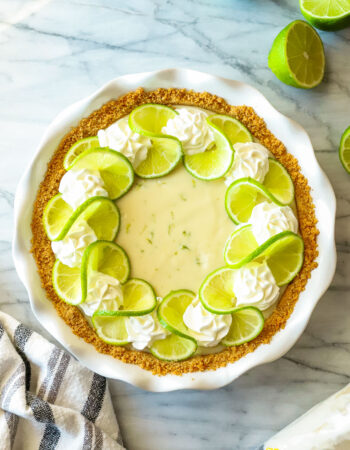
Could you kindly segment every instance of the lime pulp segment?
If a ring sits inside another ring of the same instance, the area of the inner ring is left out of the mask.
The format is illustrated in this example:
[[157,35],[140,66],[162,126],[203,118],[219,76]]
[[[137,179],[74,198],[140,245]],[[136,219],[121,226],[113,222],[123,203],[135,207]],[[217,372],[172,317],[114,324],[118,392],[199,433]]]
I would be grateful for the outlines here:
[[100,147],[98,137],[96,136],[92,136],[94,137],[89,137],[78,141],[74,144],[72,146],[68,151],[64,159],[63,165],[65,169],[65,170],[69,170],[71,165],[72,165],[77,156],[78,156],[85,151],[91,149]]
[[339,150],[339,157],[342,164],[345,169],[349,174],[350,172],[350,125],[344,132],[341,139]]
[[305,18],[315,27],[327,31],[335,31],[350,26],[350,0],[300,0],[300,5],[301,11]]
[[197,348],[196,342],[190,339],[187,339],[176,334],[172,334],[164,339],[161,339],[154,342],[150,348],[152,354],[159,359],[166,361],[181,361],[187,359],[192,356],[195,352]]
[[221,342],[227,346],[235,346],[243,344],[248,342],[252,340],[258,336],[261,332],[263,328],[264,324],[264,319],[263,315],[258,308],[248,306],[237,309],[232,315],[232,323],[229,332]]

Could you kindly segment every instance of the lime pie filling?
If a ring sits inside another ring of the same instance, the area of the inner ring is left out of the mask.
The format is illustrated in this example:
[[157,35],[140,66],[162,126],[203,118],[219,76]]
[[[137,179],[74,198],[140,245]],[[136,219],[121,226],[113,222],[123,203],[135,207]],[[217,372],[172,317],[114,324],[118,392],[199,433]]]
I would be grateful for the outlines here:
[[[248,221],[235,225],[225,210],[224,202],[227,186],[242,178],[263,183],[269,170],[271,156],[268,150],[257,142],[228,142],[228,137],[218,129],[219,138],[231,147],[234,157],[232,165],[227,174],[216,180],[207,181],[195,178],[182,167],[177,167],[165,177],[152,179],[137,178],[132,190],[115,202],[120,213],[120,229],[116,241],[130,258],[132,276],[151,281],[161,301],[168,293],[181,287],[198,293],[178,318],[181,330],[173,332],[181,339],[192,339],[199,347],[217,348],[224,338],[230,334],[229,344],[224,345],[232,345],[232,329],[239,333],[238,318],[235,320],[235,309],[242,311],[247,308],[247,315],[264,311],[267,316],[280,297],[281,291],[266,261],[252,261],[235,270],[228,268],[228,277],[221,288],[217,288],[217,295],[225,297],[226,304],[222,310],[211,310],[201,297],[201,290],[207,276],[225,265],[223,248],[234,230],[249,224],[257,244],[261,245],[273,236],[284,231],[298,232],[298,221],[291,208],[268,201],[257,200]],[[157,307],[147,314],[135,311],[128,316],[123,314],[124,302],[123,284],[117,278],[95,270],[88,274],[86,298],[78,305],[85,315],[92,318],[101,311],[111,318],[124,316],[125,336],[120,345],[130,344],[137,350],[153,349],[154,344],[173,335],[161,323],[157,314]],[[175,137],[181,142],[184,158],[206,156],[215,149],[218,141],[210,127],[210,114],[202,109],[191,107],[175,106],[173,115],[161,129],[161,134]],[[160,138],[151,133],[138,134],[130,129],[128,115],[98,133],[99,145],[119,152],[129,160],[135,170],[148,158],[156,140]],[[106,166],[103,179],[98,170],[84,169],[75,170],[72,162],[72,167],[62,178],[59,189],[63,199],[74,210],[91,197],[109,197],[103,181],[106,175],[110,183],[111,179]],[[55,256],[65,265],[72,268],[80,266],[84,252],[90,244],[98,239],[94,231],[85,220],[79,220],[62,240],[51,243]],[[243,343],[242,336],[237,342]]]

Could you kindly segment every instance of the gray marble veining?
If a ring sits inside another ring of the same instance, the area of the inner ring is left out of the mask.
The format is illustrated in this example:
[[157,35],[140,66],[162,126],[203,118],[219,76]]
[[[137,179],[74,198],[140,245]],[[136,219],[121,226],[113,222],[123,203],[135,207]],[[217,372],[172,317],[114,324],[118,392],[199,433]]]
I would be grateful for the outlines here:
[[61,109],[91,92],[108,80],[122,74],[172,67],[188,67],[247,82],[258,88],[278,110],[303,124],[310,135],[320,163],[333,184],[338,202],[336,232],[338,267],[333,283],[317,307],[305,332],[297,344],[285,357],[271,364],[254,369],[229,386],[213,392],[189,391],[165,394],[148,393],[119,382],[110,382],[114,402],[126,444],[130,450],[225,449],[247,450],[256,448],[271,435],[316,403],[348,383],[350,378],[349,276],[350,266],[349,226],[350,222],[350,179],[341,166],[337,156],[337,147],[342,132],[350,123],[350,29],[336,33],[320,32],[325,45],[327,69],[324,83],[312,91],[302,91],[281,84],[267,68],[267,55],[274,36],[290,21],[302,18],[296,0],[130,0],[1,0],[0,5],[0,231],[0,308],[48,337],[31,313],[26,293],[15,272],[11,256],[13,201],[18,180],[31,158],[45,128]]

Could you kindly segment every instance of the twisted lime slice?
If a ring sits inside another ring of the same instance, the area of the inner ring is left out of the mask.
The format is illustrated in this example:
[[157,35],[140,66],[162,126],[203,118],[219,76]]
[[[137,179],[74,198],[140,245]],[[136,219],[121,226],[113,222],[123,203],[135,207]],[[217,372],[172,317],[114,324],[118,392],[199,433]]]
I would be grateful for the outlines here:
[[190,331],[183,321],[183,315],[188,306],[189,306],[196,296],[192,291],[186,290],[177,290],[169,293],[162,301],[159,305],[157,312],[158,318],[162,326],[171,332],[185,338],[194,340]]
[[224,253],[225,262],[233,269],[237,269],[252,261],[263,262],[265,260],[273,275],[276,282],[279,286],[287,284],[295,277],[302,267],[304,254],[304,246],[302,238],[298,235],[290,231],[285,231],[275,235],[259,246],[257,243],[251,230],[251,225],[247,225],[233,232],[229,238],[225,246]]
[[336,31],[350,26],[350,0],[300,0],[300,5],[301,11],[304,16],[314,27],[327,31]]
[[229,116],[225,115],[216,114],[209,117],[209,121],[216,126],[225,135],[232,145],[239,143],[253,142],[253,137],[249,131],[241,122],[234,118]]
[[350,172],[350,125],[344,132],[341,139],[339,150],[339,157],[342,164],[345,169],[349,174]]
[[109,316],[93,315],[92,322],[97,334],[104,342],[115,345],[119,345],[119,346],[128,344],[128,335],[126,327],[126,323],[127,317],[121,316]]
[[271,170],[266,176],[266,181],[267,185],[261,183],[251,178],[242,178],[234,181],[229,187],[226,192],[225,199],[225,207],[228,214],[231,219],[235,224],[246,223],[250,218],[253,208],[259,203],[266,200],[274,203],[279,206],[285,206],[291,203],[294,197],[294,189],[293,184],[289,176],[283,167],[278,163],[271,159]]
[[98,170],[101,177],[104,183],[104,187],[107,191],[110,198],[113,199],[117,199],[126,193],[132,186],[134,179],[134,172],[131,164],[127,158],[119,152],[106,148],[88,150],[78,156],[71,165],[69,169],[75,171],[83,169]]
[[169,119],[174,118],[178,113],[170,107],[163,105],[150,103],[139,106],[132,111],[129,116],[129,126],[133,132],[150,137],[159,137],[163,135],[162,130],[166,125]]
[[229,332],[221,342],[223,344],[227,346],[235,346],[243,344],[248,342],[256,338],[261,332],[263,328],[264,324],[264,319],[263,315],[258,308],[249,306],[237,309],[232,315],[232,323]]
[[195,341],[182,337],[176,334],[172,334],[164,339],[158,340],[154,342],[150,348],[151,353],[156,357],[161,360],[168,361],[181,361],[190,358],[195,352],[197,348],[197,345]]
[[53,267],[52,278],[53,286],[55,291],[60,298],[64,301],[69,304],[76,305],[83,301],[82,292],[81,272],[80,267],[76,267],[72,268],[63,264],[57,259]]
[[118,310],[112,311],[100,310],[95,313],[95,316],[141,316],[152,312],[157,307],[157,301],[155,293],[151,285],[142,279],[132,278],[122,286],[123,292],[123,306]]
[[214,144],[203,152],[192,155],[184,155],[184,165],[187,171],[193,176],[199,179],[206,180],[214,180],[223,177],[228,171],[230,169],[233,162],[234,153],[230,142],[218,127],[211,122],[210,117],[206,119],[213,134],[214,140]]
[[236,297],[234,291],[234,278],[235,270],[228,267],[224,267],[214,271],[206,277],[199,290],[199,297],[204,307],[209,311],[215,314],[231,314],[236,308]]
[[72,164],[76,158],[78,156],[85,151],[91,149],[100,147],[98,137],[94,135],[93,137],[89,137],[78,141],[74,144],[72,146],[68,151],[65,156],[63,163],[65,170],[69,170]]
[[310,89],[320,84],[324,76],[325,66],[325,57],[322,42],[317,32],[307,23],[303,21],[296,20],[284,28],[277,36],[274,41],[268,57],[268,65],[277,78],[284,83],[299,88]]
[[74,211],[62,199],[61,194],[58,194],[48,202],[43,214],[43,224],[48,237],[52,241],[62,240],[73,227],[81,221],[86,221],[95,233],[98,240],[103,240],[114,241],[119,228],[120,219],[118,207],[109,198],[103,197],[93,197],[87,200]]

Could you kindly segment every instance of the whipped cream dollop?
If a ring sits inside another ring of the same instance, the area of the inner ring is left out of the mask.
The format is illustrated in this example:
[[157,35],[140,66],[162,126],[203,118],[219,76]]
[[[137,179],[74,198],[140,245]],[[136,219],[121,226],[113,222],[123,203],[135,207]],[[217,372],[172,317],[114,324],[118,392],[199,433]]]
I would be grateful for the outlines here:
[[258,143],[252,142],[246,143],[235,143],[234,148],[235,152],[233,165],[229,172],[225,178],[225,184],[229,185],[235,180],[242,178],[249,177],[254,179],[262,183],[269,169],[269,152],[265,147]]
[[197,340],[199,345],[207,347],[212,347],[218,345],[223,338],[225,337],[229,330],[232,322],[232,318],[230,314],[222,315],[213,314],[205,309],[200,302],[199,298],[195,298],[185,311],[183,316],[183,320],[186,326],[191,330],[193,337]]
[[127,157],[134,167],[137,167],[141,162],[147,158],[148,151],[152,146],[151,138],[133,132],[130,128],[128,122],[128,116],[117,121],[106,129],[104,130],[99,130],[97,135],[99,140],[100,147],[108,147],[121,153],[126,157]]
[[62,240],[58,241],[52,241],[51,244],[52,249],[55,254],[56,258],[60,260],[64,264],[70,267],[76,267],[80,265],[83,253],[88,245],[97,240],[95,233],[87,223],[86,221],[80,221],[76,224],[74,224],[72,228]]
[[142,350],[147,347],[151,347],[154,342],[158,340],[166,338],[170,333],[166,329],[161,326],[157,317],[156,311],[155,309],[152,313],[141,316],[131,316],[127,319],[126,324],[126,328],[128,335],[128,341],[132,343],[133,347],[138,350]]
[[119,309],[123,304],[123,294],[122,287],[119,280],[106,274],[97,271],[89,274],[87,296],[85,302],[80,305],[86,315],[92,316],[97,309],[102,310],[114,311]]
[[237,306],[254,306],[258,308],[262,311],[266,310],[276,302],[279,296],[280,290],[276,283],[272,273],[267,264],[254,263],[250,263],[239,269],[235,272],[234,281],[234,292],[236,296]]
[[214,142],[213,134],[206,120],[208,116],[206,112],[195,108],[183,107],[179,107],[175,110],[179,113],[173,118],[168,120],[166,126],[162,128],[162,133],[177,137],[182,143],[184,152],[189,155],[191,155],[203,152]]
[[314,407],[271,438],[265,443],[264,448],[266,450],[274,448],[281,450],[342,450],[350,449],[350,383],[346,387]]
[[60,182],[59,191],[62,195],[63,200],[67,203],[74,209],[75,209],[88,199],[92,197],[99,196],[108,197],[108,193],[104,188],[104,183],[98,171],[96,171],[85,169],[77,170],[71,169],[65,173]]
[[263,243],[271,237],[283,231],[292,231],[296,233],[298,229],[298,222],[292,209],[288,206],[281,207],[273,203],[265,201],[257,205],[253,208],[249,222],[252,226],[252,231],[256,240],[259,245]]

